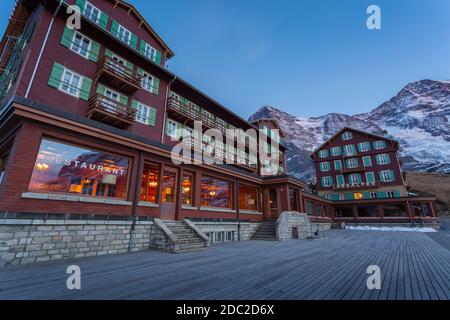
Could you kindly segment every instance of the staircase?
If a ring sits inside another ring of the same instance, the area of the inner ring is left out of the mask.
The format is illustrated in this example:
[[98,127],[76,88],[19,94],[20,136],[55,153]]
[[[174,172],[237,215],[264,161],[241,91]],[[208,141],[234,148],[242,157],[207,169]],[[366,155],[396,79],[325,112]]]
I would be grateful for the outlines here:
[[276,241],[276,221],[264,221],[260,226],[255,233],[252,238],[252,240],[269,241]]
[[169,250],[173,253],[184,253],[197,251],[204,250],[208,249],[209,243],[203,238],[199,234],[197,230],[193,229],[193,226],[188,225],[185,221],[163,221],[163,224],[170,230],[173,235],[173,239],[175,243],[174,249]]

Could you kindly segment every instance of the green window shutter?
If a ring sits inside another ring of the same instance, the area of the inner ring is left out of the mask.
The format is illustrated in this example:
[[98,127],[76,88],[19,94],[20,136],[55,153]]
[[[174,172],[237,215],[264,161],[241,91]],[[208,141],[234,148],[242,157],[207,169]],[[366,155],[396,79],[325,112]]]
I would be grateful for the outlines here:
[[139,50],[141,54],[145,55],[145,51],[147,43],[145,41],[141,39],[140,44]]
[[363,198],[364,199],[371,199],[370,194],[370,192],[362,192]]
[[357,175],[357,179],[358,183],[362,183],[362,179],[361,174],[357,174],[356,177]]
[[103,95],[105,95],[106,87],[102,84],[99,83],[97,86],[97,93]]
[[143,76],[144,70],[142,68],[138,67],[137,70],[138,77],[139,76]]
[[161,52],[157,50],[156,52],[155,61],[156,63],[161,64],[162,60],[162,54]]
[[99,19],[99,20],[98,24],[104,29],[106,30],[107,29],[108,19],[109,19],[108,15],[102,12],[101,13]]
[[325,179],[323,176],[321,179],[322,187],[325,187]]
[[376,155],[376,161],[377,165],[380,165],[380,160],[379,155]]
[[156,109],[151,107],[150,110],[149,121],[148,125],[154,127],[156,124]]
[[132,104],[131,105],[134,110],[137,110],[138,108],[138,102],[137,101],[133,99],[132,102]]
[[64,71],[64,66],[55,62],[50,76],[49,83],[48,81],[49,86],[53,87],[58,89],[60,85]]
[[383,199],[387,197],[386,192],[380,191],[382,192],[377,192],[377,197],[381,199]]
[[332,194],[332,200],[335,201],[339,201],[340,199],[339,194]]
[[111,50],[107,49],[105,51],[105,56],[110,57],[108,58],[112,58],[113,54]]
[[92,81],[90,78],[84,77],[83,78],[80,91],[80,99],[87,101],[89,100],[89,97],[92,85]]
[[128,106],[128,97],[124,95],[120,95],[120,103],[126,106],[127,104]]
[[354,200],[354,194],[352,193],[345,193],[345,199],[348,200]]
[[153,94],[157,95],[159,94],[160,80],[156,78],[154,78],[154,84],[152,90]]
[[84,14],[84,9],[86,4],[86,0],[76,0],[76,3],[75,4],[79,7],[82,14]]
[[369,167],[372,166],[371,158],[367,156],[365,157],[363,157],[363,162],[365,167]]
[[70,29],[66,26],[64,30],[63,35],[61,40],[61,44],[67,48],[70,48],[71,44],[72,44],[75,31]]
[[345,181],[344,176],[340,175],[338,175],[336,179],[337,179],[337,184],[340,185],[344,185],[345,183]]
[[389,154],[385,155],[387,156],[387,164],[391,164],[391,158]]
[[390,177],[392,182],[395,181],[395,175],[393,170],[390,170],[389,173]]
[[375,181],[375,177],[373,172],[367,172],[366,175],[366,179],[367,183],[374,183]]
[[119,25],[117,21],[113,20],[112,21],[111,30],[110,30],[113,35],[117,37],[118,35],[118,31]]
[[341,160],[337,160],[336,162],[335,160],[335,170],[342,170],[342,164]]
[[137,47],[138,37],[134,34],[132,32],[130,40],[130,45],[131,47],[136,49]]
[[394,193],[396,198],[400,198],[401,196],[401,192],[399,190],[395,190]]
[[91,49],[89,53],[89,59],[94,62],[97,62],[98,60],[100,48],[100,44],[96,42],[92,41],[91,45]]

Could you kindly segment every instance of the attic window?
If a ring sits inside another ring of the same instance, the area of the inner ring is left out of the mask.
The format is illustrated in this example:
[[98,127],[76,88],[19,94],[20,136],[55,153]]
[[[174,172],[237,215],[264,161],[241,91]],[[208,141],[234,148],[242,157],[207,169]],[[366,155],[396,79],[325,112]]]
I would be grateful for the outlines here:
[[342,139],[345,141],[347,141],[353,139],[353,134],[350,132],[346,132],[342,135]]

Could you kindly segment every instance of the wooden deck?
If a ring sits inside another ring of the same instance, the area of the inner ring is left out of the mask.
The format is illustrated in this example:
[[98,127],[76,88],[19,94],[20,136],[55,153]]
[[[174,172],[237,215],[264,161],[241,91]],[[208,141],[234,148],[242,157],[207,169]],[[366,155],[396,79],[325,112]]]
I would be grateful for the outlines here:
[[[418,233],[367,232],[355,231],[331,231],[322,239],[313,241],[267,242],[254,241],[221,245],[207,251],[178,255],[150,251],[129,255],[105,257],[63,262],[47,266],[38,266],[0,272],[0,299],[218,299],[222,300],[261,299],[331,299],[335,300],[348,299],[384,299],[450,300],[450,252],[426,235]],[[80,265],[82,272],[82,291],[70,291],[66,289],[66,267],[72,264]],[[366,286],[366,270],[369,265],[380,265],[382,273],[382,290],[369,291]]]

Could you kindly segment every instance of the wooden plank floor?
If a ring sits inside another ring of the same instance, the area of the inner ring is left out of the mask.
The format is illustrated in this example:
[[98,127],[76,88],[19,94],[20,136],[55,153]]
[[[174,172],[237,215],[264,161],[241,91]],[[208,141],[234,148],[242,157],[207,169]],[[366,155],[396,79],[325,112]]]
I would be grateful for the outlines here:
[[[256,241],[219,245],[208,251],[179,255],[150,251],[127,255],[58,262],[52,265],[28,267],[0,272],[0,299],[213,299],[230,300],[253,299],[287,299],[378,300],[421,300],[450,300],[450,252],[426,235],[419,233],[408,233],[348,231],[330,231],[324,239],[311,241],[269,242]],[[66,287],[66,267],[73,264],[80,265],[82,272],[82,291],[69,291]],[[367,277],[366,270],[369,265],[379,265],[382,272],[382,289],[371,291],[366,286]]]

